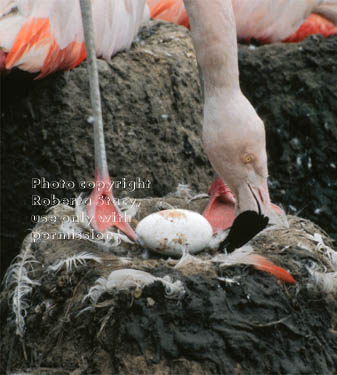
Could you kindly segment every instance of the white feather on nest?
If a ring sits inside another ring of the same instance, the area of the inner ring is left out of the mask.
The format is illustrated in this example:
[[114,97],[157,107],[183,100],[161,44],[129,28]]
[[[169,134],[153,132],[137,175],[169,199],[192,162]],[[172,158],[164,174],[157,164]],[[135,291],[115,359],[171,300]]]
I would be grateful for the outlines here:
[[337,272],[337,252],[330,247],[326,245],[325,244],[322,235],[318,233],[316,233],[312,236],[308,234],[307,236],[313,241],[317,243],[316,248],[315,250],[319,252],[325,256],[328,260],[332,268],[336,270]]
[[210,262],[211,261],[201,259],[195,256],[190,255],[190,253],[186,250],[186,246],[184,249],[183,247],[183,254],[176,265],[173,267],[177,269],[188,267],[191,265],[196,265],[196,264],[200,265],[209,266]]
[[20,254],[14,258],[13,263],[7,270],[4,280],[6,289],[11,290],[8,296],[9,301],[11,302],[12,310],[15,314],[16,334],[23,337],[25,324],[25,317],[30,306],[27,296],[31,294],[34,286],[40,285],[40,282],[36,280],[32,280],[29,276],[29,272],[32,268],[33,263],[38,263],[31,251],[32,235],[30,234],[25,239]]
[[337,272],[326,272],[328,273],[313,271],[309,270],[313,280],[314,286],[320,290],[323,291],[328,294],[331,293],[337,293]]
[[176,197],[185,199],[187,201],[191,201],[189,200],[193,197],[191,188],[190,187],[188,184],[184,184],[180,183],[177,186],[175,193],[174,191],[174,196]]
[[166,297],[180,299],[184,296],[185,292],[182,282],[179,280],[174,281],[168,276],[162,277],[156,277],[147,272],[133,269],[119,269],[121,270],[112,271],[108,277],[108,278],[101,277],[97,279],[95,285],[89,289],[88,293],[83,300],[85,300],[89,298],[92,304],[96,304],[101,295],[106,292],[111,292],[114,290],[128,290],[132,288],[141,289],[157,281],[161,282],[165,288]]
[[173,195],[176,197],[184,199],[187,203],[188,203],[195,200],[207,198],[209,197],[209,195],[205,193],[198,194],[194,194],[192,190],[188,184],[184,184],[180,183],[177,186],[176,191]]
[[307,267],[312,279],[312,286],[322,292],[329,293],[337,293],[337,252],[330,247],[325,244],[322,235],[318,233],[314,233],[314,235],[306,234],[306,237],[315,243],[316,243],[314,250],[311,248],[306,248],[312,252],[316,252],[322,255],[330,267],[334,271],[326,272],[328,268],[324,265],[315,263]]
[[52,271],[57,273],[65,264],[67,273],[71,273],[73,268],[77,268],[79,264],[80,265],[85,265],[88,260],[90,260],[94,261],[98,263],[102,263],[102,259],[99,257],[95,255],[88,252],[82,252],[73,255],[64,259],[61,259],[55,262],[47,268],[47,271]]
[[215,263],[219,263],[220,267],[224,267],[239,264],[245,264],[252,265],[256,264],[250,260],[252,259],[248,256],[254,254],[254,250],[251,245],[246,245],[228,254],[227,253],[215,255],[211,260],[211,261]]

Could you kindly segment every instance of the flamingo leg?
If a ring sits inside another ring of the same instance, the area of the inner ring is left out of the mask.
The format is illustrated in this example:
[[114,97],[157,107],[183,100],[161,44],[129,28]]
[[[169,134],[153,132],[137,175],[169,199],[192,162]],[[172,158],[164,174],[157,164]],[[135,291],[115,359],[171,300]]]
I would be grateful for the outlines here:
[[235,218],[235,199],[228,186],[224,184],[221,178],[217,178],[211,185],[209,189],[210,199],[208,204],[203,213],[203,216],[208,220],[212,227],[214,233],[230,228]]
[[131,240],[136,240],[136,235],[134,231],[115,203],[111,187],[111,180],[109,174],[106,155],[104,136],[103,124],[97,64],[94,37],[92,13],[90,0],[80,0],[83,27],[87,52],[88,70],[90,85],[90,94],[94,120],[94,137],[95,159],[95,187],[92,192],[87,207],[88,216],[92,219],[92,226],[97,230],[102,232],[113,225],[125,233]]

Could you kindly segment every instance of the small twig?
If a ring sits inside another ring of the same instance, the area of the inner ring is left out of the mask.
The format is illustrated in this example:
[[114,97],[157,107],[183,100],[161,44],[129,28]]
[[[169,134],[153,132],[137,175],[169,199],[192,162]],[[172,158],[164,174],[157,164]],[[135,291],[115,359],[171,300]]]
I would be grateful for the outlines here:
[[8,360],[7,364],[6,373],[10,374],[12,360],[13,352],[14,345],[17,338],[17,335],[12,335],[12,340],[10,342],[10,347],[8,356]]
[[25,344],[23,340],[24,339],[19,340],[21,341],[22,348],[24,356],[24,359],[27,363],[28,359],[27,353],[26,351]]
[[57,346],[61,344],[63,336],[63,328],[64,322],[66,322],[69,315],[70,310],[73,304],[74,303],[72,303],[77,293],[79,286],[80,286],[87,275],[86,273],[86,275],[82,277],[75,287],[73,291],[72,297],[70,299],[67,305],[67,307],[63,318],[61,319],[59,327],[60,333],[57,342]]
[[288,317],[281,318],[280,320],[264,323],[255,323],[249,322],[249,325],[251,325],[255,327],[266,327],[276,325],[281,323],[290,318],[290,316],[286,316]]
[[109,310],[103,319],[102,322],[101,326],[97,334],[97,340],[100,337],[105,327],[113,312],[114,312],[115,306],[111,306]]

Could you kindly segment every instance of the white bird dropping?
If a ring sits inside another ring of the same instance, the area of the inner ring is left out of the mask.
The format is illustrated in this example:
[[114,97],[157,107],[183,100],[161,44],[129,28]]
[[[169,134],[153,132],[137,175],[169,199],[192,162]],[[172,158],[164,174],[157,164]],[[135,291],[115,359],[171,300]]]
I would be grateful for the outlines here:
[[212,228],[208,221],[200,214],[192,211],[181,209],[170,209],[157,212],[149,215],[140,221],[136,229],[136,233],[144,246],[155,252],[170,256],[182,256],[184,249],[193,254],[200,252],[209,244],[212,236]]

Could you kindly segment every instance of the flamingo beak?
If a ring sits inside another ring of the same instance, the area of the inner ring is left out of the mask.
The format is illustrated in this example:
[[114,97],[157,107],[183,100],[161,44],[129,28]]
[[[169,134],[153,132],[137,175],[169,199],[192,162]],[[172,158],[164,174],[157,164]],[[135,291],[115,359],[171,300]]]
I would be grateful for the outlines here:
[[277,206],[271,204],[270,201],[267,183],[266,181],[258,187],[247,184],[239,189],[237,196],[236,217],[228,235],[224,241],[220,245],[220,250],[226,249],[229,253],[238,248],[243,246],[257,234],[267,227],[268,223],[284,227],[287,223],[285,213]]

